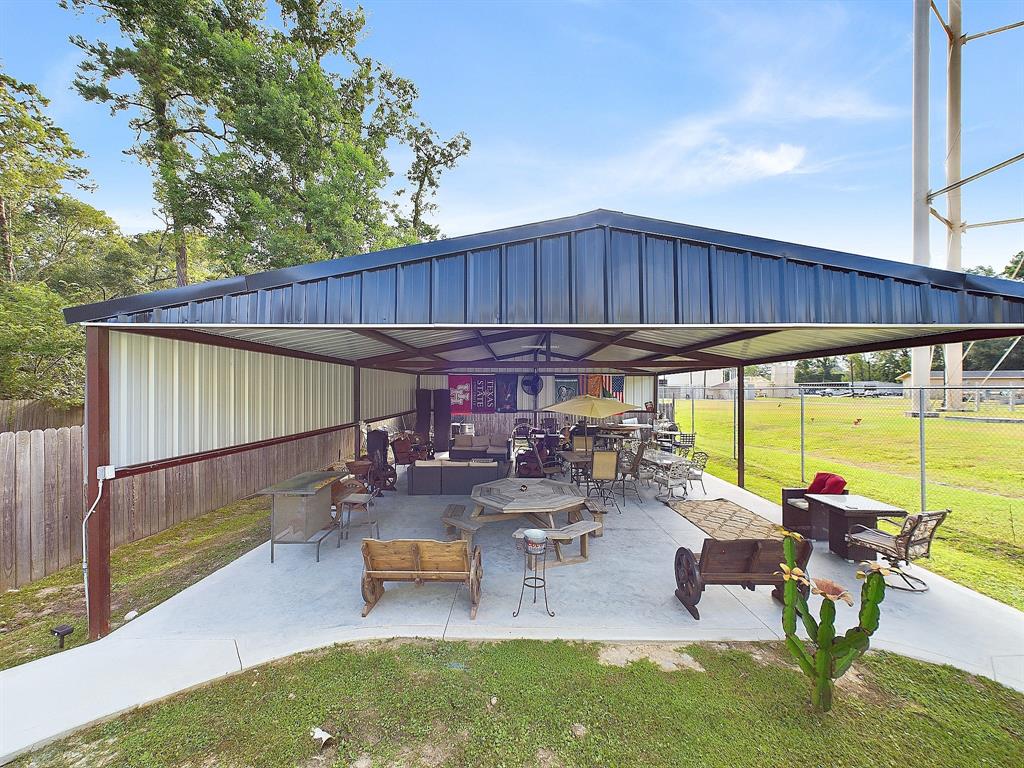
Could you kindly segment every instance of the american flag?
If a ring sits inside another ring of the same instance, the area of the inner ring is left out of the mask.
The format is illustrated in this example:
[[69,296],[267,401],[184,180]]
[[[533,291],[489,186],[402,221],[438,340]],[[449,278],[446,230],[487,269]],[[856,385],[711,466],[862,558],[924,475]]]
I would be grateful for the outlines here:
[[603,397],[614,398],[624,403],[624,375],[581,375],[579,384],[580,394],[589,394],[596,397]]

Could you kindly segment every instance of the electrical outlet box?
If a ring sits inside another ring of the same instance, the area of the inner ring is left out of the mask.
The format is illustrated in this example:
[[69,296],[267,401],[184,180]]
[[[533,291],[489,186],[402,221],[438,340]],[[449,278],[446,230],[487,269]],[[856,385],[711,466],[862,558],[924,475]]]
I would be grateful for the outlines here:
[[97,466],[97,479],[106,481],[115,478],[115,467],[112,465]]

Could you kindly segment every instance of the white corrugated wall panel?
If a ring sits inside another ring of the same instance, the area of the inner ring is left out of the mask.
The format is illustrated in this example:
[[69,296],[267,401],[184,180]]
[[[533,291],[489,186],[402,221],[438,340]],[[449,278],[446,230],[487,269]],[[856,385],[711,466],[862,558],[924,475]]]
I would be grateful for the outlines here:
[[371,420],[413,410],[415,406],[416,375],[372,369],[361,369],[360,390],[360,415],[362,420]]
[[650,376],[626,376],[624,384],[624,398],[625,402],[639,406],[643,408],[645,403],[653,400],[653,378]]
[[110,392],[111,462],[123,466],[238,445],[352,422],[352,369],[348,366],[119,332],[110,333]]
[[437,389],[443,389],[448,387],[448,379],[447,374],[433,374],[427,375],[420,375],[420,388],[432,390]]

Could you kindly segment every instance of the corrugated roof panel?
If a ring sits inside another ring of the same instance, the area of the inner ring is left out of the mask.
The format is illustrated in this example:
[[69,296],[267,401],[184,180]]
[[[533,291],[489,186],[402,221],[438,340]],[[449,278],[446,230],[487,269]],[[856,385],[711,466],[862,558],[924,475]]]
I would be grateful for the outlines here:
[[466,255],[467,265],[466,285],[467,289],[467,321],[471,323],[491,324],[501,322],[501,290],[502,268],[499,248],[471,252]]
[[396,322],[396,267],[368,271],[363,274],[363,289],[362,293],[363,301],[361,322],[371,324],[391,324]]
[[337,278],[328,279],[327,302],[327,323],[356,323],[361,322],[362,308],[362,289],[361,274]]
[[397,267],[396,284],[396,322],[405,324],[429,322],[431,314],[431,261],[425,260],[401,265]]
[[463,253],[434,260],[432,295],[434,301],[428,315],[434,323],[462,323],[466,321],[466,257]]
[[646,236],[644,244],[643,279],[644,296],[643,301],[645,321],[651,323],[672,323],[676,322],[675,311],[675,241],[663,238]]
[[712,322],[709,285],[710,281],[710,264],[709,247],[680,242],[677,247],[677,265],[676,269],[678,314],[680,322],[700,324]]
[[510,324],[531,324],[535,322],[535,288],[536,284],[534,242],[515,243],[506,246],[503,256],[504,264],[502,322]]
[[572,305],[572,286],[570,262],[570,236],[561,236],[541,239],[538,273],[538,321],[542,323],[571,323]]
[[608,275],[608,308],[609,316],[619,323],[629,324],[642,322],[641,307],[641,285],[640,234],[611,229],[610,236],[610,254],[607,267]]
[[572,249],[572,269],[574,304],[574,322],[583,323],[606,323],[606,304],[605,281],[606,272],[605,253],[605,242],[607,231],[604,227],[585,230],[575,233]]

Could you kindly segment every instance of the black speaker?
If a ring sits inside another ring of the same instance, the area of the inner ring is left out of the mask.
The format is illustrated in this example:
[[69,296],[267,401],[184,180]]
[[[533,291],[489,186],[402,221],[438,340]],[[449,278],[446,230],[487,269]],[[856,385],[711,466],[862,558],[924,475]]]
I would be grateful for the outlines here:
[[451,422],[451,398],[449,388],[433,390],[434,450],[448,452],[450,446]]
[[429,440],[429,435],[431,416],[432,394],[430,390],[424,389],[417,389],[415,393],[415,406],[416,410],[415,427],[415,432],[420,435],[425,440]]

